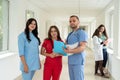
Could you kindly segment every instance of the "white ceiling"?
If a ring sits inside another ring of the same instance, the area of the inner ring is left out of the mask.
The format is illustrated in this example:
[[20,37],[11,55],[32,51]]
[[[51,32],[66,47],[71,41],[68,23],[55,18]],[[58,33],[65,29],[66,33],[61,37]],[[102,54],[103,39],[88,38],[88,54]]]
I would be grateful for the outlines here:
[[94,17],[98,15],[102,9],[103,9],[113,0],[30,0],[37,5],[42,9],[48,13],[50,13],[54,15],[55,16],[65,16],[63,17],[68,16],[74,14],[76,14],[80,16],[81,17],[86,17],[84,18],[89,17]]

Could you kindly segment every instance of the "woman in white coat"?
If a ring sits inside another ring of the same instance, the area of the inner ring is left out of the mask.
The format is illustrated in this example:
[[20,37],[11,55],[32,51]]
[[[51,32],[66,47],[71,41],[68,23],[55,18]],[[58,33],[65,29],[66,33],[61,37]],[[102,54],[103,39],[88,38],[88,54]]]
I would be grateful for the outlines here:
[[101,33],[97,28],[93,34],[92,38],[93,38],[94,51],[95,57],[95,75],[99,75],[98,72],[99,69],[102,77],[103,76],[106,77],[103,71],[103,66],[102,68],[103,62],[103,50],[102,52],[103,46],[106,42],[102,42],[102,40],[100,38]]

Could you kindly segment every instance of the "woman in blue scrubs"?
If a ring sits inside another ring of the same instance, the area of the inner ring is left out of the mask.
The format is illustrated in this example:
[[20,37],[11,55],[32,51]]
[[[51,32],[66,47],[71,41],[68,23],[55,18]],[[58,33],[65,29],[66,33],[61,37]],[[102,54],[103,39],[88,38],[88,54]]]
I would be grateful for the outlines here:
[[20,69],[22,73],[22,76],[23,80],[32,80],[33,77],[36,70],[40,69],[40,65],[39,50],[40,40],[38,36],[38,29],[37,22],[34,18],[30,18],[27,22],[26,24],[26,28],[25,28],[24,32],[21,33],[18,37],[18,42],[19,54],[21,61],[20,65]]

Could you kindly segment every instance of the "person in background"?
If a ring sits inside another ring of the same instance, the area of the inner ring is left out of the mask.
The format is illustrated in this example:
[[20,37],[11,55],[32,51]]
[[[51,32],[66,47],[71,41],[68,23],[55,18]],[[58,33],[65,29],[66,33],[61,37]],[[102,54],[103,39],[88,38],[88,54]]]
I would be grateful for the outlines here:
[[26,27],[24,31],[24,33],[23,31],[20,35],[19,33],[18,40],[18,44],[19,54],[21,61],[20,66],[21,64],[20,69],[22,73],[22,79],[25,80],[32,80],[33,77],[36,70],[40,69],[40,65],[39,50],[40,40],[38,36],[38,29],[37,22],[34,18],[30,18],[26,23]]
[[57,27],[58,26],[51,26],[49,29],[48,34],[48,38],[45,39],[42,45],[41,50],[41,54],[45,56],[46,56],[45,62],[44,65],[43,80],[59,80],[62,68],[62,56],[54,52],[53,53],[54,44],[54,40],[61,41],[62,41],[61,36],[60,38],[60,33]]
[[[102,77],[106,77],[106,78],[108,77],[104,74],[103,69],[103,65],[102,67],[103,63],[103,45],[104,45],[108,42],[106,41],[103,42],[101,38],[99,37],[103,34],[97,29],[96,29],[92,36],[93,40],[94,49],[95,59],[95,73],[93,74],[97,75],[101,75]],[[101,74],[98,73],[98,71],[99,69]]]
[[72,32],[68,35],[66,43],[69,44],[73,44],[77,42],[78,42],[78,46],[74,49],[70,49],[69,47],[65,48],[64,49],[65,52],[70,54],[71,53],[73,54],[69,56],[68,57],[68,64],[69,72],[70,80],[84,80],[84,66],[85,58],[85,54],[84,50],[85,50],[88,38],[88,36],[86,32],[84,30],[80,29],[79,28],[80,21],[79,20],[78,16],[74,15],[71,15],[69,20],[70,26],[72,30]]
[[99,25],[98,29],[101,33],[100,39],[101,38],[103,42],[105,42],[107,43],[103,45],[103,68],[105,72],[106,70],[105,69],[108,59],[107,47],[106,47],[108,43],[108,37],[105,26],[103,24]]

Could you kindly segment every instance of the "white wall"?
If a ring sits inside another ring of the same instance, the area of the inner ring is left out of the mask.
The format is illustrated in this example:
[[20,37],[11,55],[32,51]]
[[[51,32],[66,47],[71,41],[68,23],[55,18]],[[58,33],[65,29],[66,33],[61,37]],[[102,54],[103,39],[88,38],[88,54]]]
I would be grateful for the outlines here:
[[[26,16],[25,11],[27,10],[31,10],[33,11],[35,15],[35,20],[36,18],[38,23],[39,29],[39,35],[42,42],[43,40],[46,36],[46,20],[49,19],[48,15],[47,13],[49,12],[46,12],[41,9],[35,4],[31,2],[28,0],[9,0],[9,5],[10,3],[9,10],[9,51],[11,52],[16,54],[14,54],[5,58],[0,59],[0,80],[14,80],[17,76],[21,74],[19,68],[19,58],[18,53],[17,40],[17,36],[23,31],[24,31],[26,19]],[[12,54],[10,53],[8,52],[8,54]]]
[[[18,76],[20,75],[19,64],[18,56],[19,55],[15,54],[13,55],[12,55],[8,57],[1,59],[0,60],[0,76],[1,74],[0,79],[1,80],[13,80]],[[11,54],[10,52],[9,54]]]
[[108,63],[109,66],[108,67],[113,79],[114,80],[120,80],[120,74],[119,76],[120,72],[120,57],[119,59],[113,54],[109,54],[109,65]]
[[105,24],[105,11],[103,11],[105,10],[101,11],[101,13],[99,13],[96,17],[96,28],[101,24]]
[[111,3],[114,3],[115,8],[114,15],[114,22],[113,26],[114,24],[113,33],[114,33],[113,36],[114,41],[113,44],[113,48],[114,54],[109,56],[111,56],[109,59],[112,61],[111,66],[112,70],[111,68],[111,73],[114,79],[116,80],[120,80],[120,74],[119,76],[120,72],[120,59],[118,58],[120,53],[120,48],[119,50],[120,44],[119,46],[120,40],[120,32],[119,34],[120,30],[120,25],[119,24],[120,18],[119,14],[120,16],[120,1],[119,0],[115,0]]

